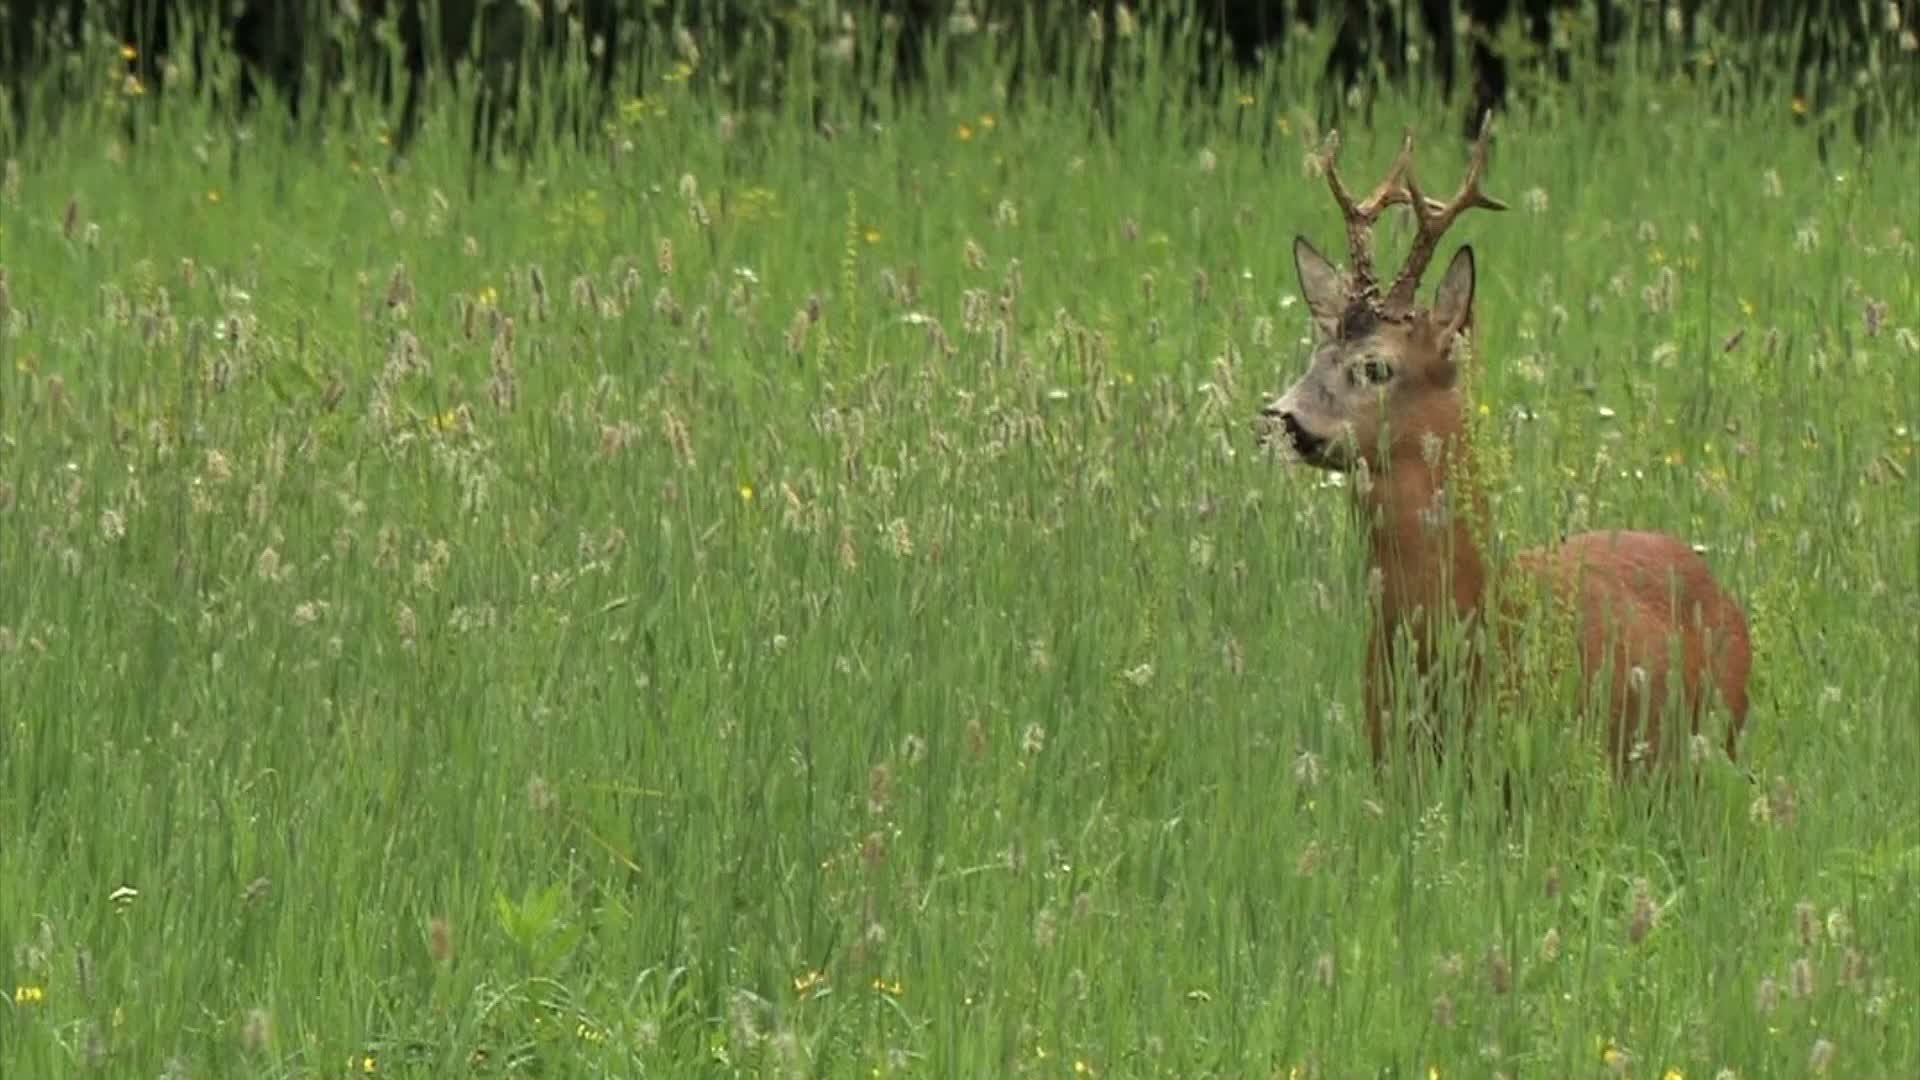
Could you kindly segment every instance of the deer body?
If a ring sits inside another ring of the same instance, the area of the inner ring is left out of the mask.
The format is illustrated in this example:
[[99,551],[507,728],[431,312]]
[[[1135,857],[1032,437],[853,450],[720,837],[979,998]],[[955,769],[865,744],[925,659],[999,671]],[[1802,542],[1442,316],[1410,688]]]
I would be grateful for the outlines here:
[[[1369,643],[1365,701],[1368,738],[1377,763],[1387,754],[1386,724],[1398,689],[1435,710],[1449,672],[1464,680],[1468,721],[1489,692],[1484,652],[1467,651],[1450,670],[1443,664],[1445,624],[1487,633],[1492,648],[1514,648],[1515,627],[1540,603],[1570,620],[1576,662],[1588,705],[1603,709],[1610,753],[1617,766],[1658,758],[1670,708],[1696,733],[1716,697],[1729,716],[1725,745],[1731,757],[1747,714],[1750,650],[1744,614],[1689,545],[1664,534],[1628,531],[1587,532],[1492,565],[1476,540],[1474,522],[1486,523],[1487,503],[1475,475],[1456,345],[1470,334],[1476,271],[1471,247],[1455,252],[1429,309],[1414,305],[1414,291],[1443,231],[1465,208],[1505,208],[1479,191],[1488,135],[1483,128],[1463,190],[1446,204],[1422,196],[1411,175],[1411,136],[1388,178],[1368,199],[1356,203],[1341,184],[1329,151],[1325,172],[1347,220],[1354,272],[1344,276],[1302,237],[1294,245],[1302,293],[1314,320],[1316,345],[1308,372],[1262,414],[1262,441],[1283,440],[1307,465],[1356,474],[1352,490],[1367,530],[1375,609]],[[1374,278],[1368,231],[1387,206],[1411,205],[1420,225],[1408,263],[1383,298]],[[1395,685],[1403,672],[1417,685]]]
[[1643,755],[1654,759],[1661,748],[1665,715],[1676,699],[1689,733],[1698,733],[1716,695],[1730,717],[1723,744],[1730,758],[1737,755],[1737,739],[1746,719],[1751,658],[1746,620],[1738,604],[1717,584],[1706,561],[1683,542],[1663,534],[1639,531],[1609,531],[1578,534],[1555,548],[1524,551],[1515,559],[1515,569],[1541,580],[1554,600],[1578,613],[1576,631],[1583,677],[1590,687],[1606,675],[1604,699],[1611,753],[1621,768]]

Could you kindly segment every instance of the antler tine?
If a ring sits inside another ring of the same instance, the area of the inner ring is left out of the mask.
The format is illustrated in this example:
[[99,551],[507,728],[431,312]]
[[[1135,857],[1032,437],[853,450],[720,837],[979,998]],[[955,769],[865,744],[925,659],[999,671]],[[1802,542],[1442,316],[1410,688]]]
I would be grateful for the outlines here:
[[1413,140],[1411,130],[1406,134],[1399,154],[1387,177],[1363,200],[1356,202],[1340,178],[1337,167],[1340,139],[1338,130],[1329,131],[1323,158],[1324,169],[1333,195],[1343,214],[1346,227],[1355,289],[1362,294],[1376,294],[1378,287],[1372,257],[1371,230],[1386,207],[1411,201],[1403,179],[1410,171]]
[[1492,114],[1489,110],[1484,116],[1479,133],[1472,147],[1467,175],[1460,189],[1450,201],[1444,203],[1422,195],[1410,169],[1403,181],[1418,222],[1416,238],[1405,265],[1395,279],[1387,300],[1388,308],[1403,310],[1411,306],[1422,277],[1445,232],[1464,211],[1474,208],[1502,211],[1508,208],[1506,203],[1483,192],[1480,187],[1488,155]]

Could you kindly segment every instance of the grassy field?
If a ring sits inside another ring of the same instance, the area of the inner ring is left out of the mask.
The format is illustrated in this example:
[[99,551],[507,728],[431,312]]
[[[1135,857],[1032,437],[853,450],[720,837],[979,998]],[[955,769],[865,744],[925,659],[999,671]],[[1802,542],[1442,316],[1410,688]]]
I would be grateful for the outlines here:
[[[674,77],[624,109],[597,152],[550,150],[469,183],[458,106],[439,108],[398,173],[373,120],[290,143],[267,114],[240,128],[182,99],[154,109],[113,83],[0,177],[0,1076],[393,1076],[1911,1076],[1920,1070],[1920,797],[1920,258],[1920,151],[1910,139],[1821,160],[1784,97],[1753,114],[1709,113],[1705,85],[1609,81],[1502,118],[1488,187],[1515,206],[1459,225],[1480,256],[1477,394],[1488,407],[1503,543],[1615,523],[1674,531],[1702,545],[1754,620],[1756,704],[1739,762],[1708,761],[1698,787],[1617,786],[1546,701],[1478,730],[1537,750],[1515,777],[1525,809],[1504,815],[1487,785],[1371,769],[1358,717],[1366,600],[1346,491],[1256,453],[1247,422],[1306,360],[1288,244],[1300,232],[1344,260],[1337,210],[1306,162],[1318,142],[1303,74],[1283,74],[1168,127],[1153,92],[1123,98],[1114,139],[1095,137],[1073,96],[1015,117],[980,70],[929,105],[822,136],[777,116],[729,114]],[[1370,184],[1412,124],[1430,187],[1453,185],[1465,160],[1452,104],[1390,99],[1345,139],[1348,174]]]

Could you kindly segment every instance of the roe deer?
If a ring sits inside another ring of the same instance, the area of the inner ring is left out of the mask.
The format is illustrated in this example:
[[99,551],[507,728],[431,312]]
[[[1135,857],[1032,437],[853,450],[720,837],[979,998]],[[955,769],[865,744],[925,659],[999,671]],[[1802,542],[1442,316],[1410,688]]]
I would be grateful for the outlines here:
[[[1481,191],[1489,131],[1483,123],[1461,190],[1446,203],[1424,196],[1414,180],[1410,131],[1388,176],[1367,198],[1356,202],[1337,174],[1338,134],[1330,135],[1323,170],[1345,219],[1352,265],[1345,277],[1302,236],[1293,244],[1300,289],[1312,319],[1314,346],[1308,371],[1255,421],[1263,447],[1282,441],[1307,465],[1352,474],[1354,501],[1369,530],[1373,614],[1365,686],[1366,728],[1376,766],[1385,758],[1387,715],[1398,688],[1437,715],[1443,646],[1439,621],[1450,615],[1466,628],[1497,623],[1490,646],[1513,648],[1509,632],[1530,599],[1548,598],[1571,625],[1585,705],[1602,705],[1615,769],[1657,757],[1673,678],[1690,732],[1697,733],[1714,692],[1730,716],[1724,745],[1731,758],[1747,713],[1750,652],[1746,618],[1689,544],[1658,532],[1606,531],[1572,536],[1555,548],[1526,550],[1499,566],[1480,549],[1466,515],[1485,515],[1487,500],[1478,485],[1461,384],[1474,312],[1475,260],[1469,245],[1452,256],[1429,309],[1417,306],[1414,294],[1444,232],[1465,209],[1506,209]],[[1370,230],[1388,207],[1410,206],[1418,227],[1407,261],[1384,294],[1374,276]],[[1482,653],[1475,652],[1464,669],[1469,721],[1487,686]]]

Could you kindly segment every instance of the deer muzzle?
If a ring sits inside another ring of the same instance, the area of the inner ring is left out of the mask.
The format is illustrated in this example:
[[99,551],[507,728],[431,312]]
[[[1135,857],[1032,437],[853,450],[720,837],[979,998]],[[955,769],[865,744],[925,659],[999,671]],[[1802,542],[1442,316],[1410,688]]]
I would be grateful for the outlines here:
[[1308,430],[1299,417],[1295,403],[1295,393],[1291,391],[1263,407],[1256,425],[1261,445],[1266,447],[1277,441],[1283,441],[1285,446],[1305,462],[1319,462],[1324,456],[1329,440]]

